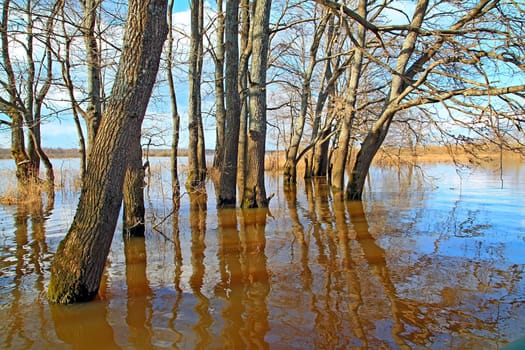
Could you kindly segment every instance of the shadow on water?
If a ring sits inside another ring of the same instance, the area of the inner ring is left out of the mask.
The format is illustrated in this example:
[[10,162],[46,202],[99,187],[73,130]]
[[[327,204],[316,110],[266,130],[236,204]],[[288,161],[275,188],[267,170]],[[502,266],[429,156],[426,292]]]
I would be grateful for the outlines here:
[[[345,202],[339,193],[332,193],[328,184],[319,180],[308,181],[285,189],[278,188],[279,178],[268,179],[275,196],[270,210],[215,209],[211,183],[204,193],[186,195],[171,204],[152,188],[146,237],[125,239],[120,235],[115,236],[103,279],[99,300],[89,303],[69,306],[49,305],[44,297],[50,262],[58,240],[48,229],[55,231],[57,209],[46,208],[46,202],[2,209],[2,225],[13,229],[2,229],[0,250],[0,348],[99,348],[242,349],[295,348],[299,349],[346,348],[381,349],[463,348],[495,349],[525,333],[525,293],[523,249],[525,238],[521,230],[525,211],[522,203],[515,200],[522,189],[492,190],[490,199],[464,181],[459,196],[452,185],[427,188],[415,172],[398,173],[382,170],[383,182],[377,186],[391,192],[377,192],[366,202]],[[404,195],[391,189],[402,186]],[[378,181],[377,172],[371,181]]]

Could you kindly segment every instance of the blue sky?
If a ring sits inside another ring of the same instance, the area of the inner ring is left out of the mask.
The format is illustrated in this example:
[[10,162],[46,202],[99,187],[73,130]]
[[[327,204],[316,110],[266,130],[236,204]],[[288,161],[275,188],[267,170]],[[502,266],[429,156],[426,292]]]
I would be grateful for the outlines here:
[[[78,134],[70,112],[63,112],[58,117],[55,115],[43,119],[41,127],[42,143],[42,147],[65,148],[78,148]],[[151,101],[148,110],[148,116],[145,121],[145,126],[152,125],[158,126],[162,124],[162,128],[171,132],[171,123],[169,99],[156,97],[156,99]],[[177,87],[178,93],[178,98],[179,110],[184,120],[186,114],[188,97],[187,92],[187,80],[185,74],[179,71],[175,73],[180,81]],[[189,5],[188,1],[175,1],[174,8],[174,23],[183,27],[189,24]],[[63,110],[69,109],[70,105],[68,99],[68,95],[64,90],[56,89],[48,94],[54,105]],[[10,148],[10,130],[2,125],[0,128],[0,148]],[[187,122],[183,120],[181,124],[181,146],[183,146],[184,136]],[[170,147],[171,137],[171,133],[165,135],[166,147]],[[167,96],[167,88],[163,88],[164,91],[156,89],[158,94]],[[8,118],[0,116],[3,120]],[[57,70],[57,78],[60,74]],[[111,91],[108,88],[107,93]]]

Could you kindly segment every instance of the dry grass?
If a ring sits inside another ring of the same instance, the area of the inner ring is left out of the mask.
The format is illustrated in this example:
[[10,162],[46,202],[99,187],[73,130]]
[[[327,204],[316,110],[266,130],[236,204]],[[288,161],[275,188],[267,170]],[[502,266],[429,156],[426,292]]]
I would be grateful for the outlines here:
[[[378,153],[374,159],[374,164],[380,166],[396,166],[402,164],[447,163],[474,164],[487,164],[493,162],[498,162],[500,158],[500,153],[498,149],[484,146],[474,145],[468,147],[457,147],[435,146],[419,147],[415,149],[399,148],[382,148]],[[285,151],[273,151],[267,153],[265,161],[265,170],[271,172],[278,172],[284,170],[285,158]],[[504,151],[502,156],[506,159],[523,157],[516,153],[509,151]],[[350,165],[354,161],[358,150],[354,149],[350,156]],[[303,160],[297,165],[298,171],[304,170],[305,164]]]
[[501,153],[499,149],[478,145],[470,145],[472,146],[460,147],[434,146],[420,147],[415,149],[386,148],[379,151],[375,159],[374,163],[381,166],[394,166],[403,163],[419,164],[430,163],[450,163],[478,165],[499,162],[501,156],[507,159],[514,158],[518,159],[522,156],[514,152],[508,151]]

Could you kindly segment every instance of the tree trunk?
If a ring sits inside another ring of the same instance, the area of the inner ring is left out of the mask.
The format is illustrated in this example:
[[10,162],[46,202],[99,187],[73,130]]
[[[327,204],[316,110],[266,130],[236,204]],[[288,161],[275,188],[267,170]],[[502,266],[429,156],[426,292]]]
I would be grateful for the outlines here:
[[248,131],[246,173],[242,204],[242,208],[264,208],[268,207],[268,199],[266,195],[264,180],[265,147],[266,135],[266,76],[269,36],[269,17],[271,5],[271,0],[261,0],[256,2],[253,20],[252,43],[251,81],[250,86],[250,115]]
[[163,43],[167,35],[166,12],[166,0],[130,0],[124,38],[123,50],[111,96],[101,121],[89,159],[89,165],[75,217],[67,235],[60,244],[51,266],[51,275],[48,292],[49,301],[60,303],[71,303],[93,299],[97,294],[122,202],[122,189],[125,173],[121,170],[127,168],[129,151],[133,145],[133,138],[139,137],[144,116],[158,69]]
[[201,171],[201,163],[199,160],[201,157],[199,146],[199,136],[201,128],[200,101],[200,88],[201,80],[199,62],[202,43],[202,36],[200,24],[203,22],[200,17],[202,4],[202,0],[192,0],[190,5],[191,19],[190,53],[189,76],[189,92],[188,129],[189,133],[188,154],[188,171],[186,185],[189,191],[194,191],[203,186],[203,181]]
[[328,12],[324,16],[316,29],[309,52],[310,54],[308,65],[305,73],[304,74],[300,94],[301,98],[299,115],[297,117],[293,122],[289,148],[286,153],[286,159],[284,167],[284,184],[287,185],[296,183],[297,168],[297,164],[299,160],[298,155],[299,148],[303,135],[304,127],[307,116],[308,106],[310,102],[311,92],[311,82],[315,67],[317,63],[317,54],[320,42],[332,13]]
[[244,188],[246,156],[248,109],[248,95],[247,91],[248,87],[248,81],[247,77],[248,73],[248,61],[251,54],[252,46],[252,42],[250,28],[251,9],[254,5],[248,0],[240,0],[240,16],[241,20],[240,29],[240,33],[241,55],[239,59],[239,70],[238,79],[241,109],[240,110],[238,154],[237,185],[240,193],[243,193]]
[[86,0],[81,2],[83,7],[84,15],[81,30],[84,39],[87,57],[86,61],[87,69],[87,87],[88,89],[87,108],[83,116],[86,123],[88,139],[87,156],[93,144],[100,122],[102,111],[100,72],[101,59],[99,53],[95,32],[96,19],[98,14],[98,10],[100,6],[100,0]]
[[144,195],[145,167],[142,163],[142,153],[140,135],[134,135],[133,140],[130,140],[131,146],[128,152],[128,164],[124,181],[123,192],[123,201],[124,205],[123,218],[123,225],[124,235],[128,237],[143,237],[145,230],[145,212]]
[[224,155],[225,131],[225,116],[226,112],[225,107],[224,84],[224,53],[225,49],[224,36],[224,31],[225,21],[223,9],[223,0],[217,0],[217,29],[216,36],[217,40],[215,54],[215,83],[216,105],[216,143],[213,162],[213,169],[220,169],[223,161]]
[[178,108],[175,87],[172,69],[173,63],[173,56],[174,52],[173,47],[173,15],[174,0],[169,0],[168,9],[168,36],[167,43],[168,49],[167,56],[167,67],[168,85],[170,94],[171,110],[173,127],[172,132],[171,161],[172,199],[177,203],[180,195],[180,184],[178,176],[178,151],[180,122],[180,116],[178,112]]
[[[7,0],[2,3],[2,15],[0,31],[1,45],[2,91],[5,95],[0,101],[0,112],[11,119],[11,123],[6,123],[11,129],[11,154],[15,162],[20,195],[25,195],[27,185],[39,182],[40,161],[42,157],[45,166],[48,188],[53,191],[54,179],[52,166],[41,147],[41,137],[40,133],[41,119],[41,109],[52,82],[52,65],[51,38],[53,34],[54,22],[59,8],[58,1],[54,3],[48,13],[41,15],[34,13],[33,3],[29,1],[22,4],[16,3],[17,10],[24,11],[25,19],[25,32],[21,32],[17,25],[10,25],[10,18],[11,2]],[[45,30],[39,30],[39,42],[44,43],[45,59],[35,60],[34,41],[35,43],[34,23],[45,21]],[[17,41],[25,56],[24,60],[16,59],[13,66],[9,45]],[[9,36],[16,29],[16,40]],[[28,132],[26,136],[23,128],[27,128]],[[21,7],[25,4],[25,8]]]
[[316,144],[314,149],[314,153],[312,159],[312,175],[315,177],[327,177],[328,166],[329,162],[328,161],[329,146],[330,140],[327,138],[331,131],[330,129],[326,129],[321,132],[321,141]]
[[239,69],[238,33],[239,29],[238,20],[239,4],[239,0],[227,0],[226,5],[225,32],[226,74],[226,117],[224,157],[221,168],[219,186],[219,195],[217,199],[217,207],[235,207],[237,198],[236,194],[238,154],[240,123],[240,100],[238,79]]
[[[344,188],[344,175],[348,159],[348,153],[351,136],[351,132],[354,119],[356,115],[357,93],[361,76],[362,65],[363,61],[363,50],[365,45],[366,35],[366,28],[362,25],[358,25],[357,42],[358,47],[354,49],[354,56],[351,67],[349,83],[347,89],[347,94],[345,103],[345,107],[350,109],[345,114],[341,123],[341,129],[339,133],[337,148],[334,155],[334,160],[331,183],[335,191],[342,191]],[[367,15],[367,6],[368,0],[359,0],[358,13],[362,18],[366,19]]]
[[346,197],[350,200],[362,200],[362,196],[365,182],[369,171],[370,166],[375,156],[388,132],[389,124],[387,124],[379,129],[370,131],[367,135],[357,155],[356,160],[351,173],[346,191]]
[[[349,179],[346,191],[346,198],[361,201],[363,193],[364,185],[369,169],[374,157],[384,141],[396,112],[395,106],[399,103],[398,99],[406,85],[405,79],[412,77],[415,72],[406,77],[405,74],[408,64],[412,57],[415,47],[418,35],[418,31],[410,31],[407,35],[401,48],[400,53],[396,62],[395,70],[398,74],[393,75],[390,87],[390,92],[383,108],[381,115],[371,128],[361,146],[361,148],[357,155],[356,160]],[[428,6],[429,0],[418,0],[411,23],[411,28],[420,28],[423,22],[426,12]]]

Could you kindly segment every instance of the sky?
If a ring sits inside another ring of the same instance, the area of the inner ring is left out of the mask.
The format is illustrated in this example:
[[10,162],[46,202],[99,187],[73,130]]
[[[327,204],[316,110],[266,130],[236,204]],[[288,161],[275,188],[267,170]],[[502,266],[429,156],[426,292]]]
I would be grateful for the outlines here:
[[[42,145],[45,148],[78,148],[78,135],[76,127],[70,114],[62,113],[58,116],[47,117],[43,120],[41,125]],[[159,120],[163,123],[167,123],[165,127],[171,130],[171,120],[168,100],[164,99],[163,101],[153,100],[150,103],[144,125],[146,127],[153,124],[158,126]],[[189,13],[189,5],[187,1],[175,1],[174,6],[174,22],[177,27],[189,27],[190,16]],[[60,109],[69,109],[70,104],[67,92],[66,91],[55,90],[48,93],[48,97],[56,102],[53,103]],[[180,111],[184,118],[186,114],[187,96],[187,83],[178,85],[178,99]],[[10,130],[3,125],[0,125],[0,148],[10,148]],[[164,148],[170,147],[171,133]],[[167,96],[167,92],[157,90],[158,93]],[[184,124],[181,123],[181,131],[187,133],[184,129]],[[11,54],[17,54],[16,48],[11,50]],[[8,118],[0,114],[0,118],[7,120]],[[183,80],[179,71],[179,80]],[[83,130],[86,130],[82,120]],[[61,73],[54,74],[59,77]]]
[[[157,148],[169,148],[171,143],[171,109],[166,86],[162,87],[157,86],[154,91],[143,126],[143,134],[152,133],[159,134],[152,142]],[[52,117],[44,120],[41,126],[42,146],[52,148],[78,148],[78,134],[71,116],[63,112],[59,117]],[[180,148],[187,147],[188,134],[187,127],[187,106],[188,96],[187,73],[183,71],[174,69],[174,73],[179,82],[177,86],[177,96],[179,111],[181,116],[180,139]],[[205,113],[212,110],[214,98],[211,94],[203,97],[203,115],[206,138],[206,148],[211,149],[215,147],[215,125],[214,118],[210,113]],[[174,22],[177,27],[189,29],[190,20],[189,5],[187,1],[175,1]],[[52,99],[59,102],[60,108],[69,109],[68,94],[64,91],[55,91],[48,94]],[[10,143],[9,131],[3,128],[0,132],[0,148],[8,148]],[[208,62],[203,63],[209,69],[213,70],[211,61],[208,54]],[[179,41],[182,48],[189,46],[187,40]],[[164,71],[159,71],[160,79],[164,75]],[[405,9],[413,4],[407,3]],[[212,14],[206,18],[213,18]],[[393,14],[394,17],[400,14]]]

